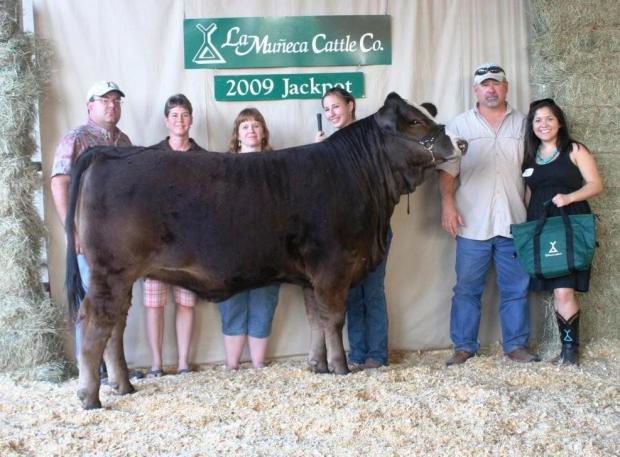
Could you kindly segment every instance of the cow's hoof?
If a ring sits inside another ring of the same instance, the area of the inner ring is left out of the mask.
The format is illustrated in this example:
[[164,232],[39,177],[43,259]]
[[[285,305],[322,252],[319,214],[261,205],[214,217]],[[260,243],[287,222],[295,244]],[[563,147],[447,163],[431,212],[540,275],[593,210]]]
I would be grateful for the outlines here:
[[326,362],[321,362],[314,360],[308,360],[308,363],[311,369],[314,373],[319,374],[329,373],[328,367]]
[[116,394],[119,395],[125,395],[134,393],[136,391],[132,384],[128,382],[125,386],[122,387],[122,389],[119,385],[116,389]]
[[347,365],[347,364],[342,365],[337,363],[334,367],[330,366],[330,371],[338,375],[345,375],[350,373],[350,371]]
[[84,410],[98,409],[102,407],[100,400],[97,398],[93,399],[89,399],[89,396],[86,389],[81,389],[77,391],[77,395],[81,402],[82,406]]

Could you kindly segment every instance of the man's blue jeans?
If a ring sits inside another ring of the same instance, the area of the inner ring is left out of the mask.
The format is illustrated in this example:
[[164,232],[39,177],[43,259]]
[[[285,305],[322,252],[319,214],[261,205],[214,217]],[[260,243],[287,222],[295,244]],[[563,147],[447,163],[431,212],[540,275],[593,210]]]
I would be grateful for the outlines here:
[[[77,255],[78,268],[81,276],[82,283],[85,293],[87,292],[89,283],[90,275],[90,270],[84,255]],[[76,358],[79,357],[80,348],[81,344],[81,338],[79,317],[77,317],[75,327],[75,350]],[[81,303],[78,306],[78,314],[79,312],[79,306]]]
[[515,258],[513,240],[506,237],[497,236],[488,240],[480,241],[457,237],[456,266],[457,280],[452,301],[450,328],[455,351],[477,352],[480,346],[478,339],[481,309],[481,300],[488,271],[492,260],[495,266],[500,299],[499,311],[501,326],[503,350],[507,353],[519,348],[527,347],[529,332],[529,311],[527,298],[529,281],[529,277]]
[[349,358],[351,362],[359,364],[365,363],[366,359],[371,358],[383,364],[388,362],[388,318],[384,286],[384,282],[387,256],[392,236],[390,229],[386,241],[386,256],[373,272],[369,273],[365,279],[358,285],[350,290],[347,299],[347,327],[350,349]]

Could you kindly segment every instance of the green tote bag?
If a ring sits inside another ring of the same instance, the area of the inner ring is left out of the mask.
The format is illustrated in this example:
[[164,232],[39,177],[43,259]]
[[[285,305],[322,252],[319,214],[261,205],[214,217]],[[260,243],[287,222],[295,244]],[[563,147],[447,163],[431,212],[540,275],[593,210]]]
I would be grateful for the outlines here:
[[548,204],[543,214],[538,220],[519,224],[512,224],[511,227],[517,258],[528,274],[533,277],[541,278],[554,278],[589,269],[592,261],[596,244],[596,223],[594,214],[583,214],[567,215],[563,208],[560,208],[561,216],[548,217]]

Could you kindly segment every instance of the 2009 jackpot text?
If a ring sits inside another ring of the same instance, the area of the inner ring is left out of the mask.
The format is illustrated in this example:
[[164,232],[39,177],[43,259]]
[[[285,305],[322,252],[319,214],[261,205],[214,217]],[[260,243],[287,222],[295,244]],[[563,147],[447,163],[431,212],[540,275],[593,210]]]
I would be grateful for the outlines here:
[[319,98],[329,89],[335,86],[339,86],[352,93],[353,81],[331,82],[318,82],[315,77],[311,76],[306,81],[293,81],[288,77],[282,77],[275,79],[271,77],[241,78],[230,78],[225,80],[226,90],[225,94],[226,98],[250,97],[261,97],[287,99],[291,96],[310,96],[310,98]]

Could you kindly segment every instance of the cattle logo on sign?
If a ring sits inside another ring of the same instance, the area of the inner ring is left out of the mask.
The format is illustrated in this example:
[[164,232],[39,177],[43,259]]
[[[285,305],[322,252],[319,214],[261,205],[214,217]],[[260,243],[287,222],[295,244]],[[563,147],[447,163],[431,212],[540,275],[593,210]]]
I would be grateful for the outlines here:
[[197,64],[211,64],[226,63],[226,61],[219,52],[214,44],[212,43],[211,38],[212,34],[217,30],[217,25],[213,22],[206,28],[200,23],[195,26],[203,35],[203,43],[192,60]]

